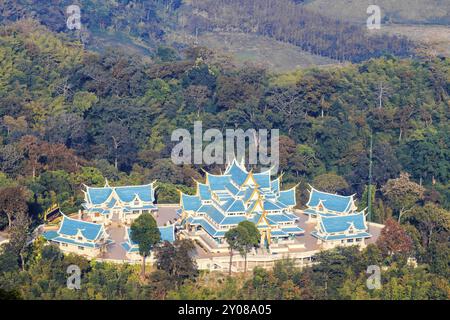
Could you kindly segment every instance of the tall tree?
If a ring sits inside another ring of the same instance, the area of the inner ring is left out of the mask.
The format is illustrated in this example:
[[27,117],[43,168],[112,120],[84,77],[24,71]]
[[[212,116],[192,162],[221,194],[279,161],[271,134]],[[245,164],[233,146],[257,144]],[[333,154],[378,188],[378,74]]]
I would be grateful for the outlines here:
[[28,241],[28,233],[30,224],[30,220],[26,212],[27,211],[18,211],[16,215],[9,232],[10,236],[10,240],[7,245],[6,250],[10,250],[19,256],[20,258],[22,270],[25,270],[25,258],[24,256]]
[[385,225],[381,232],[376,244],[381,251],[384,257],[391,257],[397,255],[404,256],[404,257],[410,254],[412,249],[412,241],[406,232],[398,222],[391,218],[386,220]]
[[231,276],[232,264],[234,251],[242,250],[242,240],[241,240],[244,236],[245,233],[247,233],[246,229],[237,227],[236,227],[229,230],[225,233],[225,238],[228,244],[229,248],[230,257],[229,266],[229,276]]
[[422,207],[417,207],[413,209],[407,216],[408,220],[415,224],[422,235],[423,242],[422,245],[428,247],[430,244],[435,233],[442,232],[446,232],[450,231],[450,212],[432,203],[427,203]]
[[177,288],[187,279],[194,279],[198,274],[197,266],[195,261],[192,257],[192,254],[195,249],[195,244],[190,240],[184,239],[182,240],[178,240],[173,244],[166,241],[165,243],[155,249],[155,254],[157,262],[157,268],[166,272],[169,276]]
[[149,213],[144,213],[134,220],[131,226],[131,240],[139,245],[139,254],[143,257],[142,270],[142,278],[145,278],[145,265],[146,259],[151,253],[151,251],[161,238],[160,232],[157,226],[157,223],[153,216]]
[[28,211],[27,201],[28,197],[28,193],[25,187],[19,186],[12,186],[8,187],[0,188],[0,213],[5,214],[8,220],[8,229],[10,229],[12,225],[13,220],[19,213]]
[[261,235],[258,229],[255,224],[249,221],[243,221],[239,223],[238,227],[244,228],[247,232],[242,235],[246,236],[242,239],[243,244],[242,247],[244,255],[245,262],[244,269],[244,273],[248,272],[247,271],[247,254],[253,249],[258,247],[261,239]]
[[383,186],[382,191],[392,208],[397,211],[398,215],[398,222],[400,222],[404,214],[412,210],[416,205],[419,200],[423,199],[425,190],[425,188],[409,179],[409,173],[401,173],[399,178],[393,179],[388,180],[385,186]]
[[331,193],[342,192],[348,189],[349,185],[348,184],[344,178],[336,174],[337,173],[329,172],[331,173],[322,174],[318,176],[313,179],[313,186],[323,191]]

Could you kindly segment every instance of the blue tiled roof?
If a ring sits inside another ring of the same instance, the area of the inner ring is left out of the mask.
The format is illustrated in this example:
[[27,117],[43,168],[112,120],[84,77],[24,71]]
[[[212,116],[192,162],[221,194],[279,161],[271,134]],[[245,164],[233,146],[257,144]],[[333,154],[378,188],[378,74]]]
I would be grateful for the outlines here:
[[298,226],[294,225],[290,225],[288,226],[282,226],[281,228],[284,232],[294,234],[304,233],[304,230]]
[[181,193],[181,203],[184,210],[189,210],[196,211],[200,208],[202,204],[200,199],[199,196],[192,196]]
[[271,232],[271,236],[276,237],[288,237],[289,235],[282,230],[272,230]]
[[208,179],[209,185],[211,190],[224,190],[226,185],[229,183],[230,176],[226,175],[221,176],[208,174]]
[[239,193],[239,189],[234,185],[231,182],[229,183],[225,186],[226,189],[230,191],[231,194],[236,195]]
[[279,194],[278,201],[279,201],[288,206],[295,206],[296,204],[296,199],[295,188],[293,188],[288,190],[282,191],[281,190]]
[[198,222],[207,233],[214,237],[216,235],[217,231],[211,224],[204,219],[198,219]]
[[88,198],[92,204],[96,205],[104,203],[112,193],[112,188],[94,188],[88,187],[87,190]]
[[171,242],[171,243],[175,241],[175,227],[174,225],[170,225],[168,226],[158,227],[161,235],[161,240]]
[[225,173],[228,174],[230,174],[233,180],[240,186],[244,183],[248,175],[249,174],[240,168],[240,167],[234,159],[232,163],[229,167],[228,167]]
[[319,211],[317,211],[309,208],[302,211],[307,215],[316,215],[332,217],[334,216],[338,216],[338,214],[334,213],[326,213]]
[[58,233],[59,235],[63,235],[74,236],[80,231],[85,238],[92,241],[97,239],[101,234],[102,229],[103,231],[103,225],[74,219],[72,219],[64,215]]
[[347,230],[352,224],[358,230],[366,230],[367,228],[365,222],[365,217],[363,213],[358,213],[360,214],[355,214],[329,217],[323,216],[320,219],[320,224],[324,232],[329,233],[343,232]]
[[204,212],[206,212],[209,217],[216,223],[219,224],[224,220],[225,216],[225,215],[221,213],[218,209],[211,205],[207,205],[209,206],[204,206],[205,208]]
[[225,202],[221,205],[221,207],[224,211],[228,210],[235,201],[235,199],[231,197],[224,199]]
[[296,215],[292,213],[286,212],[284,214],[293,220],[299,220],[300,218]]
[[228,216],[223,219],[221,223],[221,225],[236,225],[243,221],[247,220],[247,218],[245,216],[241,215],[237,215],[235,216]]
[[57,237],[52,239],[51,241],[71,244],[79,246],[93,248],[98,247],[98,244],[94,242],[86,242],[78,241],[74,239],[67,238],[65,237],[59,236]]
[[131,246],[129,242],[122,242],[121,245],[125,251],[129,252],[130,253],[135,252],[139,252],[138,247],[134,246]]
[[[221,230],[220,226],[233,226],[243,221],[247,220],[257,223],[260,217],[254,208],[258,202],[250,197],[255,193],[259,193],[262,207],[259,211],[272,212],[267,218],[268,226],[259,224],[258,228],[273,228],[278,231],[278,235],[289,235],[280,228],[280,224],[290,224],[299,219],[297,216],[284,214],[288,207],[295,205],[295,189],[280,192],[280,178],[272,184],[270,171],[252,174],[234,160],[227,168],[224,175],[217,175],[207,174],[205,184],[198,183],[197,197],[193,196],[181,195],[181,202],[184,210],[191,209],[197,213],[189,217],[182,222],[200,226],[213,237],[222,237],[226,232],[225,228]],[[242,186],[249,176],[253,175],[256,185],[252,186]],[[300,233],[301,229],[294,228],[291,233]],[[205,200],[211,200],[212,203],[205,203]],[[252,212],[252,219],[247,215]],[[271,214],[275,214],[271,219]]]
[[109,209],[95,208],[91,208],[88,210],[86,210],[90,213],[98,213],[104,215],[111,213]]
[[346,235],[342,234],[334,235],[324,235],[326,236],[321,235],[316,231],[312,231],[311,234],[313,236],[320,239],[325,240],[343,240],[347,239],[366,238],[370,238],[372,235],[366,232],[362,232],[353,234]]
[[125,202],[129,202],[133,201],[136,196],[137,195],[142,201],[149,202],[153,202],[154,200],[153,189],[151,185],[151,184],[147,185],[133,186],[119,187],[115,187],[115,190],[120,199]]
[[158,208],[154,205],[152,204],[148,204],[146,205],[145,205],[138,207],[138,209],[149,210],[155,209]]
[[[93,187],[87,187],[86,191],[88,196],[88,200],[91,204],[96,205],[102,204],[106,202],[113,191],[115,191],[120,200],[124,202],[130,202],[134,200],[137,195],[142,201],[147,202],[154,202],[154,191],[152,185],[148,184],[149,185],[128,186],[116,187],[112,187],[106,186],[101,188]],[[111,202],[109,205],[113,204]]]
[[274,222],[279,223],[289,222],[293,221],[292,219],[283,214],[269,214],[265,217],[270,220]]
[[203,200],[211,200],[211,193],[208,186],[204,184],[200,184],[200,182],[198,185],[200,198]]
[[[171,242],[171,243],[175,241],[175,225],[170,225],[168,226],[159,226],[158,228],[160,232],[161,237],[161,241],[166,241]],[[128,252],[138,252],[138,244],[132,241],[131,234],[131,228],[126,227],[126,230],[127,234],[126,239],[127,241],[121,244],[124,249]]]
[[280,210],[281,208],[271,201],[265,200],[264,202],[263,200],[264,210],[269,211],[273,211]]
[[257,223],[259,220],[261,216],[261,214],[259,213],[257,213],[253,215],[252,218],[249,219],[249,221],[253,222],[254,224],[258,224]]
[[47,240],[52,240],[57,237],[58,237],[58,235],[57,231],[47,231],[43,233],[43,237]]
[[322,201],[323,206],[329,210],[337,212],[348,212],[350,208],[353,201],[353,196],[343,196],[319,191],[312,188],[309,200],[307,204],[308,207],[315,207]]
[[225,210],[230,213],[234,213],[245,212],[245,208],[246,209],[242,201],[243,200],[234,200],[232,204]]
[[253,174],[253,176],[256,182],[259,186],[261,188],[270,188],[271,186],[270,177],[270,173],[271,172],[267,171],[262,173],[257,173]]
[[280,179],[278,178],[274,180],[271,183],[271,188],[272,192],[277,193],[280,191]]
[[251,197],[252,196],[255,189],[251,188],[249,188],[245,190],[243,198],[244,202],[248,201]]

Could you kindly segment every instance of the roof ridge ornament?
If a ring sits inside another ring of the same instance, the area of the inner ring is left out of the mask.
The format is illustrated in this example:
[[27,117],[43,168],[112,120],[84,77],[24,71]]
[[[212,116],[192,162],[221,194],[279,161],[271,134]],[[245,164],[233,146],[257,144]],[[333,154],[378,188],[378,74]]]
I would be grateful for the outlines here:
[[107,178],[105,178],[105,183],[104,187],[107,188],[105,187],[110,187],[109,183]]
[[245,170],[246,171],[247,171],[245,161],[245,157],[244,155],[241,159],[240,164],[241,168]]

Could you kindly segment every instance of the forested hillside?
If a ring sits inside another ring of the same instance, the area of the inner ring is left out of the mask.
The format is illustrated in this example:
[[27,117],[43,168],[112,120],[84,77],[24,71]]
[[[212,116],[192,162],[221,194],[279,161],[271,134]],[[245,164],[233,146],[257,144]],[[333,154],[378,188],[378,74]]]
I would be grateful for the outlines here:
[[307,1],[302,1],[305,5],[305,7],[328,16],[335,17],[345,20],[361,24],[365,24],[367,18],[366,9],[371,5],[379,5],[382,11],[383,21],[388,23],[441,24],[446,24],[450,23],[450,2],[446,0],[429,0],[425,1],[409,0],[336,0],[332,1],[324,0],[309,0]]
[[[402,37],[383,34],[370,35],[364,27],[339,20],[306,8],[299,3],[289,0],[271,0],[267,1],[249,0],[203,0],[183,1],[179,0],[111,1],[102,1],[84,0],[78,2],[82,9],[81,21],[84,26],[81,32],[75,34],[88,46],[95,46],[96,40],[103,39],[102,34],[113,34],[119,43],[123,37],[138,46],[150,47],[154,50],[160,45],[166,43],[166,35],[180,31],[196,37],[210,31],[226,31],[250,33],[269,37],[295,45],[307,52],[337,60],[357,62],[387,54],[407,57],[414,54],[414,44]],[[65,10],[74,1],[56,1],[48,6],[44,6],[38,1],[33,0],[11,1],[7,0],[0,10],[0,21],[4,23],[25,18],[36,19],[53,31],[67,32],[66,25],[67,15]],[[174,46],[186,46],[183,42]],[[111,47],[114,43],[107,42]]]
[[[53,201],[52,194],[66,207],[74,207],[79,200],[76,196],[82,179],[89,177],[91,184],[102,183],[103,176],[113,180],[141,182],[158,179],[162,182],[192,186],[192,177],[200,177],[200,168],[176,167],[169,159],[172,146],[170,135],[175,128],[192,128],[194,120],[203,120],[205,127],[280,128],[282,133],[281,164],[286,183],[303,183],[302,192],[306,192],[306,183],[325,173],[334,172],[346,181],[338,189],[362,195],[368,182],[369,138],[372,131],[374,138],[374,182],[378,189],[402,171],[408,171],[414,180],[430,187],[434,195],[432,200],[449,207],[449,121],[449,63],[446,59],[422,62],[392,58],[370,60],[361,64],[323,70],[309,69],[290,74],[268,76],[264,69],[236,67],[205,49],[192,49],[185,52],[186,59],[180,59],[175,51],[160,49],[154,62],[144,62],[138,57],[115,51],[99,54],[84,50],[77,42],[64,40],[32,21],[24,21],[1,29],[1,61],[0,114],[2,126],[1,169],[8,179],[23,180],[38,195],[36,201],[45,208]],[[175,201],[176,193],[173,189],[171,201]]]
[[302,6],[290,0],[270,0],[266,1],[250,0],[191,0],[188,11],[183,15],[181,26],[184,30],[188,30],[192,33],[199,33],[209,31],[238,31],[263,35],[294,44],[306,51],[341,61],[349,61],[358,62],[373,57],[379,57],[385,54],[390,54],[407,57],[413,54],[413,43],[401,37],[378,34],[370,35],[365,27],[349,23],[306,9]]

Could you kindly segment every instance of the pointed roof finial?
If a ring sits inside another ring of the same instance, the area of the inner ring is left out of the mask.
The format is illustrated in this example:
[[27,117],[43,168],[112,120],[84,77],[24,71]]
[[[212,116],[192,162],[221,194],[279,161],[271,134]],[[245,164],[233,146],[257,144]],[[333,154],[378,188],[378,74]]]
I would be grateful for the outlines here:
[[104,187],[110,187],[109,183],[107,178],[105,178],[105,183]]
[[245,157],[244,155],[241,159],[240,164],[242,168],[245,168]]

